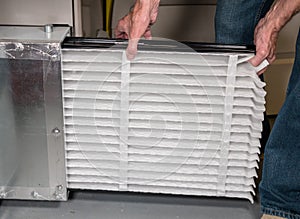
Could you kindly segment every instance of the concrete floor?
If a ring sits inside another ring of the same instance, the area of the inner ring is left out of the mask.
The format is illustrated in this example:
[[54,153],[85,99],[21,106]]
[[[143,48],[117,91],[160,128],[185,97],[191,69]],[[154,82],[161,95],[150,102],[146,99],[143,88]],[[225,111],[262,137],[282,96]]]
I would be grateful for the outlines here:
[[0,201],[0,218],[3,219],[84,219],[167,219],[260,219],[259,206],[257,202],[253,205],[247,200],[235,199],[211,198],[183,196],[161,195],[156,195],[129,193],[107,192],[93,192],[89,191],[81,192],[76,191],[70,193],[69,201],[65,202],[52,202],[22,201],[6,200]]

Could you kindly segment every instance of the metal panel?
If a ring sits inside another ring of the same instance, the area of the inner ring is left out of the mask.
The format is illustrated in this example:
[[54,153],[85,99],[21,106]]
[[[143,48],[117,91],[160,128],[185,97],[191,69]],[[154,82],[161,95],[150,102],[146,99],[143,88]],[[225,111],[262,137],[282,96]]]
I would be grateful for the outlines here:
[[[0,155],[1,164],[0,169],[0,192],[1,198],[8,199],[60,200],[66,200],[67,196],[65,172],[63,126],[63,119],[61,93],[61,68],[60,41],[68,32],[69,28],[58,28],[50,37],[44,33],[41,37],[32,37],[32,44],[28,35],[17,27],[0,28],[0,76],[1,80],[0,95],[0,111],[1,115],[0,136],[1,140],[0,147],[1,152]],[[29,29],[32,36],[39,36],[40,28],[37,27]],[[26,41],[21,37],[27,36]],[[19,35],[15,33],[24,33]]]

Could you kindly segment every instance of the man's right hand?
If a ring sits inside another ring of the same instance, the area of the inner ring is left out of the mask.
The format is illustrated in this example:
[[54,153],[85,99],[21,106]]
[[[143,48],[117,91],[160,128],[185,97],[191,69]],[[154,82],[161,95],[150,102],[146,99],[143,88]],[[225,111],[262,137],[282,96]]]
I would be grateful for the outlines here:
[[140,37],[144,37],[147,39],[151,39],[152,36],[150,28],[156,21],[158,14],[159,4],[160,0],[136,0],[135,4],[132,11],[130,12],[119,21],[115,30],[115,37],[123,39],[129,39],[128,47],[126,51],[128,60],[133,60],[137,52],[137,48]]

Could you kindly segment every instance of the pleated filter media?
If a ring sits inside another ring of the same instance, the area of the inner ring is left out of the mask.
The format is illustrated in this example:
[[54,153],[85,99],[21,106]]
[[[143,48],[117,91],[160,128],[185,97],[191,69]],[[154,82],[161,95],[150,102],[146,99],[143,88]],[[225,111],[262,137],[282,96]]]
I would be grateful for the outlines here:
[[124,50],[99,48],[89,49],[65,48],[63,52],[63,88],[67,177],[68,189],[123,191],[209,196],[246,198],[253,202],[256,172],[258,166],[263,115],[265,99],[264,83],[260,81],[255,70],[247,61],[253,54],[241,53],[218,53],[150,51],[140,51],[134,61],[128,61]]

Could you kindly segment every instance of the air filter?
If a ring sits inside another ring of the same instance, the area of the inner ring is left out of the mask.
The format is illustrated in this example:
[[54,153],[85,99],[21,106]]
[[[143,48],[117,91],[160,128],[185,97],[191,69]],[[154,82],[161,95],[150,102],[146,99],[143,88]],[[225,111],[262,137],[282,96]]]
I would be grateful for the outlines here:
[[100,45],[89,42],[89,46],[81,42],[79,46],[63,48],[62,69],[66,157],[68,188],[90,190],[130,191],[137,192],[246,198],[253,202],[254,189],[259,150],[265,99],[264,83],[259,80],[255,69],[246,61],[254,55],[242,47],[230,47],[200,44],[191,44],[197,52],[185,46],[166,41],[160,42],[153,42],[149,45],[142,45],[136,58],[131,61],[127,60],[125,51],[123,47],[107,48],[111,42],[101,41]]

